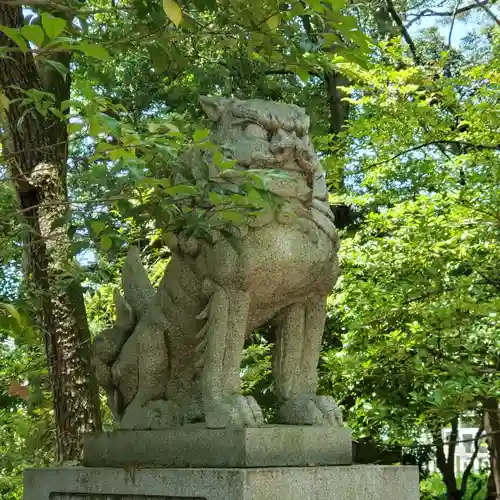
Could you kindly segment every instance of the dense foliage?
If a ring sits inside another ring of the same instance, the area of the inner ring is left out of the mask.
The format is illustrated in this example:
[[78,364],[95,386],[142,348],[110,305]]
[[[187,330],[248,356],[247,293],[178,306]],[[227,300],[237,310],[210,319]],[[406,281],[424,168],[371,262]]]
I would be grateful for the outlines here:
[[[500,353],[500,22],[495,1],[373,0],[362,3],[340,0],[332,2],[256,0],[248,4],[239,0],[147,1],[0,1],[0,70],[10,68],[0,79],[0,141],[2,145],[0,205],[0,495],[7,500],[22,498],[21,472],[24,467],[50,464],[54,459],[77,460],[80,442],[74,434],[74,454],[61,456],[55,376],[50,345],[50,322],[39,312],[52,305],[46,297],[56,290],[68,291],[76,282],[83,292],[90,338],[113,321],[112,294],[127,245],[138,244],[155,283],[168,263],[168,233],[181,227],[205,239],[217,230],[229,238],[245,212],[258,210],[276,201],[266,193],[266,177],[252,171],[241,192],[230,192],[208,179],[195,185],[174,183],[183,166],[179,158],[187,145],[213,150],[197,101],[201,94],[282,100],[303,105],[311,116],[313,140],[327,172],[331,202],[342,237],[341,259],[344,272],[330,298],[319,391],[336,395],[358,442],[371,443],[375,456],[359,456],[360,461],[419,463],[424,478],[428,460],[435,458],[441,473],[422,482],[422,498],[495,499],[495,477],[500,488],[500,469],[473,475],[469,469],[457,477],[452,453],[459,419],[468,418],[479,429],[475,449],[484,430],[492,457],[500,455],[500,423],[498,417]],[[256,331],[247,348],[242,369],[243,388],[265,404],[269,421],[273,418],[273,391],[269,353],[273,342],[273,330]],[[58,165],[60,189],[39,185],[36,205],[27,207],[24,181],[33,183],[29,152],[49,150],[61,141],[65,151],[42,157],[44,162]],[[28,208],[36,211],[52,279],[33,278],[33,219],[27,218]],[[7,64],[16,58],[39,75],[28,82]],[[43,140],[30,143],[20,131],[35,124]],[[223,177],[234,166],[216,152],[213,158]],[[448,457],[440,431],[451,425],[452,435]],[[84,357],[87,340],[73,346],[73,354]],[[111,426],[109,413],[101,403],[103,426]],[[54,213],[37,209],[52,206],[63,207]],[[62,125],[59,136],[46,132]],[[73,343],[69,330],[61,336]]]

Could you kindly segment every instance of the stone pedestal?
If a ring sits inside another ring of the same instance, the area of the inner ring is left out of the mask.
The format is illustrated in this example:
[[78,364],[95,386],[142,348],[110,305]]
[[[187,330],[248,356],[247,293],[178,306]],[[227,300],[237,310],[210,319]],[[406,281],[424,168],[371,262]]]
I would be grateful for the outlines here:
[[376,466],[355,466],[272,468],[243,469],[239,468],[174,469],[92,468],[82,467],[26,470],[24,500],[419,500],[418,468],[414,467]]
[[85,438],[83,465],[94,467],[177,467],[253,467],[347,465],[352,464],[352,434],[350,428],[314,427],[277,425],[258,428],[226,429],[208,429],[203,426],[188,426],[176,429],[137,431],[128,430],[90,434]]
[[116,431],[112,433],[88,435],[84,444],[84,467],[25,470],[24,500],[361,500],[419,500],[418,468],[414,467],[370,466],[352,466],[351,430],[347,428],[287,426],[269,426],[258,428],[213,430],[195,426],[189,426],[178,429],[151,431]]

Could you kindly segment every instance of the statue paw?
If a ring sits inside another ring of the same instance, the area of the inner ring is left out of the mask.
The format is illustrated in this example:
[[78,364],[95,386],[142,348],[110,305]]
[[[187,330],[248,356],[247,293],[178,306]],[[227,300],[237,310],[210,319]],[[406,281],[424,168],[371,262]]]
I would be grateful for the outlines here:
[[180,409],[175,403],[164,400],[155,400],[150,402],[143,406],[136,407],[133,403],[127,407],[119,424],[119,429],[133,429],[137,430],[164,429],[172,428],[180,426],[181,414]]
[[333,397],[325,396],[315,396],[311,397],[305,397],[288,400],[280,409],[279,414],[280,423],[294,425],[307,425],[324,426],[343,427],[343,421],[341,411]]
[[263,425],[264,421],[262,411],[253,397],[247,396],[235,395],[215,403],[210,411],[206,413],[205,420],[207,428],[218,429],[216,428],[239,427],[259,427]]
[[204,411],[203,402],[201,396],[194,396],[183,402],[181,406],[182,423],[183,425],[193,423],[203,422],[205,417],[204,416]]

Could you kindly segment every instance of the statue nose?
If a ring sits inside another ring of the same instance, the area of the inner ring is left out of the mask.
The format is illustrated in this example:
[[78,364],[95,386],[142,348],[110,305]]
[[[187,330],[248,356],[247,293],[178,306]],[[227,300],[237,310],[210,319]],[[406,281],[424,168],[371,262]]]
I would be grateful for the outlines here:
[[296,140],[293,135],[284,131],[280,130],[272,138],[270,146],[270,150],[273,154],[278,155],[284,154],[288,150],[293,150],[296,144]]

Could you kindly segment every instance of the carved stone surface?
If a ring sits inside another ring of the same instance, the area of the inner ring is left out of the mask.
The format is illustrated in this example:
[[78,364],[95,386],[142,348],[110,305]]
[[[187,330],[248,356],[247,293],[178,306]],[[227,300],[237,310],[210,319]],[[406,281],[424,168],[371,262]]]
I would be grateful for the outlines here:
[[83,465],[93,467],[128,467],[132,466],[149,467],[257,467],[290,466],[352,465],[352,440],[351,431],[347,427],[339,428],[312,426],[287,426],[279,425],[260,428],[224,429],[207,429],[203,427],[185,426],[179,429],[159,430],[129,430],[90,434],[85,437]]
[[312,467],[300,468],[208,469],[134,469],[112,468],[62,468],[29,470],[25,471],[24,500],[204,500],[419,500],[418,467],[409,466],[368,466]]
[[[212,139],[242,171],[250,169],[275,169],[287,175],[275,179],[268,188],[282,200],[280,211],[268,210],[239,227],[239,252],[224,237],[217,238],[211,243],[181,233],[175,235],[171,247],[173,255],[156,293],[149,282],[136,249],[131,249],[123,270],[124,297],[116,293],[117,318],[115,326],[99,335],[94,345],[94,362],[99,383],[105,388],[115,418],[122,429],[151,429],[170,428],[193,422],[204,422],[208,428],[257,427],[263,424],[262,412],[253,398],[241,396],[240,367],[245,336],[270,321],[276,326],[277,337],[273,370],[281,424],[342,426],[342,416],[333,398],[316,395],[317,369],[325,318],[325,301],[339,274],[337,259],[338,239],[329,205],[325,178],[308,137],[309,119],[302,108],[272,101],[202,98],[202,106],[215,125]],[[200,174],[201,162],[198,152],[189,152],[183,160],[196,178]],[[210,175],[222,183],[230,182],[209,162]],[[234,175],[229,181],[235,185],[243,181]]]

